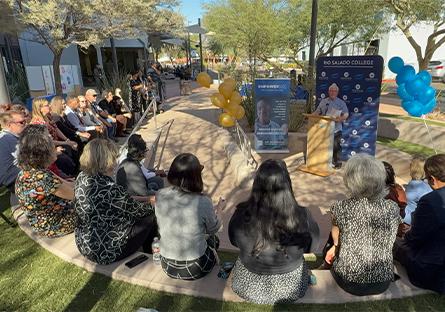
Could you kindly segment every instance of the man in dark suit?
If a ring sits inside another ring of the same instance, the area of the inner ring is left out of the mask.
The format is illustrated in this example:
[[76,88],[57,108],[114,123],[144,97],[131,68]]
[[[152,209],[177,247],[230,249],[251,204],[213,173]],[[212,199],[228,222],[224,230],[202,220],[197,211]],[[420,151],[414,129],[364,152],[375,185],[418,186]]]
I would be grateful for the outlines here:
[[412,215],[412,227],[406,234],[404,239],[397,240],[394,247],[394,258],[402,264],[406,269],[411,283],[418,287],[432,290],[445,295],[445,154],[440,154],[430,157],[425,163],[424,169],[426,178],[434,191],[423,196],[420,200],[416,209]]

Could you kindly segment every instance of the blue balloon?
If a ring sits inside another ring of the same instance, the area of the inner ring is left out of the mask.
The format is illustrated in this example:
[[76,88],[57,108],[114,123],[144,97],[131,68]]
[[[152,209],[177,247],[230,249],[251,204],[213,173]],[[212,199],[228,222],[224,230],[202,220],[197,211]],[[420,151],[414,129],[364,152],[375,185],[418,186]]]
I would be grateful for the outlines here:
[[405,85],[405,90],[406,88],[407,93],[415,97],[424,92],[428,87],[424,82],[423,80],[417,77],[415,78],[407,81]]
[[389,60],[388,65],[389,69],[394,73],[398,74],[400,72],[404,65],[404,63],[403,59],[397,56],[395,57],[393,57]]
[[421,70],[417,75],[418,78],[422,79],[425,83],[426,85],[430,85],[432,81],[432,77],[430,73],[424,70]]
[[427,114],[433,111],[436,106],[436,100],[434,97],[432,100],[425,105],[423,106],[422,110],[422,114]]
[[435,99],[436,94],[436,90],[430,86],[428,86],[420,95],[419,93],[418,100],[421,102],[425,104],[429,103],[431,100]]
[[401,99],[406,101],[410,101],[414,100],[414,97],[407,93],[405,86],[405,84],[399,84],[397,88],[397,93]]
[[407,82],[414,79],[416,74],[415,71],[414,67],[410,65],[405,65],[400,71],[397,76],[396,79],[397,84],[399,85]]
[[411,103],[407,110],[406,110],[409,114],[410,115],[416,117],[420,117],[423,113],[423,104],[415,100],[410,102]]
[[408,111],[412,109],[413,103],[414,100],[402,100],[401,105],[401,106],[404,110],[408,112]]

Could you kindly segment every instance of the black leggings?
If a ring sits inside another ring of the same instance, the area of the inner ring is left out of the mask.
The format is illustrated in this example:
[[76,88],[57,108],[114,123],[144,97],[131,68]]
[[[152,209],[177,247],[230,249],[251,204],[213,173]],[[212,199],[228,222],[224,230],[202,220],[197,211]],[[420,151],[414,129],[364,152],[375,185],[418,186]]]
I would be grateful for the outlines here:
[[128,238],[127,243],[123,249],[121,255],[115,260],[117,261],[125,258],[131,255],[137,251],[142,247],[144,252],[148,253],[152,253],[151,249],[151,245],[155,237],[159,235],[158,232],[158,228],[154,214],[138,220],[133,226],[129,234]]

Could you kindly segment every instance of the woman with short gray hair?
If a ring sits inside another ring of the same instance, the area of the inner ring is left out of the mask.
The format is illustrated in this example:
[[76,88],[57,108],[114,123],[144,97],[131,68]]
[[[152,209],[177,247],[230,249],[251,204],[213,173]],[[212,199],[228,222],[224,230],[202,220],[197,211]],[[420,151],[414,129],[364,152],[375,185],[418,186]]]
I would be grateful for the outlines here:
[[327,252],[325,261],[332,264],[331,274],[342,289],[354,295],[369,295],[382,293],[386,290],[393,279],[393,263],[392,248],[396,237],[398,226],[401,221],[397,204],[384,198],[387,194],[386,183],[386,172],[383,163],[371,156],[360,154],[351,158],[346,164],[344,174],[344,183],[348,190],[349,195],[347,199],[337,202],[331,207],[332,219],[332,231],[333,245]]

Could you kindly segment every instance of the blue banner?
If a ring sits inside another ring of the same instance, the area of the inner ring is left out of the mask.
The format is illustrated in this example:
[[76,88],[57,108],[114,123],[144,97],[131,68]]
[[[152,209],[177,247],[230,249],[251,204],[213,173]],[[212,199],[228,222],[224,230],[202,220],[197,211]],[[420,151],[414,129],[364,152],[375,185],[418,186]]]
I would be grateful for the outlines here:
[[256,110],[255,129],[255,147],[258,152],[268,153],[289,152],[288,147],[288,133],[289,113],[290,91],[290,79],[255,79],[255,106]]
[[[342,159],[346,160],[357,153],[366,153],[374,156],[376,147],[378,116],[383,68],[383,58],[380,56],[343,56],[339,57],[322,57],[317,60],[316,81],[316,88],[317,106],[322,100],[330,98],[330,103],[334,102],[340,106],[345,103],[348,109],[349,117],[342,123],[336,123],[336,131],[342,130],[341,146],[342,148]],[[335,99],[331,101],[336,95],[329,89],[334,89],[338,86],[338,94]]]

